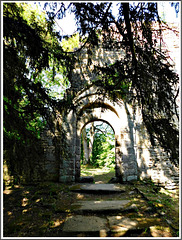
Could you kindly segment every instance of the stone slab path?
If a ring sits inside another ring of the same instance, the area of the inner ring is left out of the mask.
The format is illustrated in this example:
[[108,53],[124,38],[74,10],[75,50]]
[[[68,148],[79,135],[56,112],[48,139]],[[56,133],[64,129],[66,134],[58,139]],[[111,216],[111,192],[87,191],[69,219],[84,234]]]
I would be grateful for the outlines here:
[[100,232],[100,230],[104,230],[108,232],[109,230],[109,228],[107,226],[107,219],[106,219],[99,217],[95,216],[91,216],[75,215],[77,216],[72,216],[67,219],[66,223],[63,228],[63,231],[68,232],[73,232],[77,233],[82,232]]
[[84,200],[79,200],[71,204],[71,212],[64,223],[62,230],[63,236],[70,237],[157,237],[172,237],[170,228],[165,222],[161,220],[160,215],[151,208],[136,188],[131,185],[121,184],[78,184],[70,186],[70,190],[78,193],[79,198]]
[[127,208],[127,205],[131,202],[128,200],[112,200],[110,201],[79,201],[75,204],[72,204],[73,213],[74,212],[106,212],[104,211],[111,212],[111,211],[114,212],[121,211],[130,209],[129,205]]
[[112,193],[116,193],[120,192],[118,193],[124,192],[126,191],[126,187],[124,185],[118,184],[77,184],[70,187],[71,192],[72,191],[79,192],[87,192],[98,193],[96,192],[103,193],[108,193],[108,194]]

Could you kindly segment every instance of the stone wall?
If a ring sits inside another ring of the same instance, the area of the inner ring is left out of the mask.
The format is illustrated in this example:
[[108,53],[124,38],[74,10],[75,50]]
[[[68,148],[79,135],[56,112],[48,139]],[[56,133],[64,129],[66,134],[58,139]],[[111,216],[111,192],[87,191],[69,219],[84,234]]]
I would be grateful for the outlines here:
[[22,145],[17,139],[17,142],[12,143],[10,147],[5,146],[7,147],[6,148],[3,152],[3,179],[4,185],[14,184],[25,183],[31,183],[44,180],[48,177],[47,173],[46,168],[47,163],[43,157],[44,153],[43,152],[43,148],[41,148],[41,142],[37,140],[37,141],[33,140],[31,144],[30,142],[25,145]]
[[155,146],[155,147],[151,145],[150,138],[142,121],[142,117],[140,111],[140,109],[138,109],[135,116],[134,125],[134,147],[136,151],[136,155],[138,168],[138,178],[141,179],[149,178],[154,182],[159,185],[164,186],[169,189],[172,189],[179,186],[179,166],[176,162],[176,165],[170,161],[168,156],[166,152],[159,146],[159,144]]

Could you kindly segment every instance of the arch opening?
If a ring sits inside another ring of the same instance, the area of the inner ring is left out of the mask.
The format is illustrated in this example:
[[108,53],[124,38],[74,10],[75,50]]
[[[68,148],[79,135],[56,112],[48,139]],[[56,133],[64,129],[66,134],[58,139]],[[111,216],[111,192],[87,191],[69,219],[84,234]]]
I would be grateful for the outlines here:
[[101,120],[96,120],[85,124],[81,131],[81,146],[80,169],[80,177],[93,177],[95,182],[102,183],[106,183],[114,177],[115,177],[115,168],[116,164],[115,149],[115,133],[113,129],[110,124],[105,121]]

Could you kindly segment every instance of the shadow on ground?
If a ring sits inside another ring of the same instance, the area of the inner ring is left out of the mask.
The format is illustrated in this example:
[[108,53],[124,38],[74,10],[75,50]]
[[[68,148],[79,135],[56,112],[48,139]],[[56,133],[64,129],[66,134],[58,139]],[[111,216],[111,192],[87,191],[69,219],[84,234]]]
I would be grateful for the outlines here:
[[[70,185],[66,185],[58,183],[53,183],[47,182],[34,185],[7,187],[3,193],[4,212],[3,237],[65,237],[94,237],[111,236],[116,237],[120,236],[133,237],[175,237],[179,235],[179,193],[166,190],[155,186],[149,181],[135,182],[131,184],[124,184],[125,191],[120,193],[103,194],[99,193],[90,193],[74,192],[70,190]],[[95,204],[107,201],[114,201],[119,203],[123,201],[128,204],[123,208],[112,211],[111,207],[108,211],[97,211],[93,213],[92,211],[78,212],[78,205],[86,203],[93,200]],[[97,218],[103,226],[105,219],[107,222],[107,228],[93,229],[88,228],[88,231],[78,231],[74,232],[74,228],[70,231],[65,231],[66,222],[72,221],[68,219],[77,219],[77,223],[81,221],[87,222],[87,226],[92,225],[93,217]],[[100,175],[95,176],[95,180],[105,181],[112,176],[104,171],[103,180]],[[84,216],[88,221],[78,216]]]

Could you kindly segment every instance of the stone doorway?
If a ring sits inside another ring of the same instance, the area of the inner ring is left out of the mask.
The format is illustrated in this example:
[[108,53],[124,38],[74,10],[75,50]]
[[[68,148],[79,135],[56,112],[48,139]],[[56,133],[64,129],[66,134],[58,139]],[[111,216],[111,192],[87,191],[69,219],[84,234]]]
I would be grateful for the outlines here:
[[80,170],[81,148],[81,137],[82,129],[88,124],[97,121],[102,121],[108,123],[112,128],[115,134],[115,176],[118,182],[124,182],[133,180],[137,179],[137,163],[135,154],[134,143],[134,126],[132,116],[128,109],[127,110],[126,105],[123,101],[119,101],[116,103],[111,100],[105,95],[99,94],[99,90],[93,86],[92,87],[82,92],[78,93],[73,102],[75,106],[67,112],[65,111],[64,121],[64,125],[65,135],[67,144],[67,149],[68,154],[60,160],[60,165],[59,178],[60,182],[80,182]]
[[107,122],[103,121],[94,121],[85,125],[82,130],[81,137],[81,147],[80,170],[80,176],[82,180],[89,181],[94,180],[95,183],[107,183],[116,176],[116,171],[115,173],[116,168],[115,147],[115,133],[112,127]]

